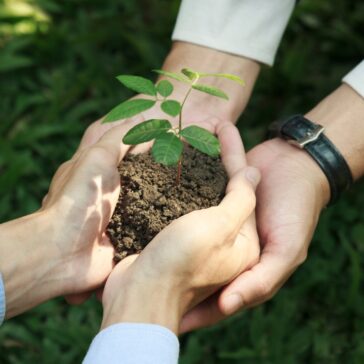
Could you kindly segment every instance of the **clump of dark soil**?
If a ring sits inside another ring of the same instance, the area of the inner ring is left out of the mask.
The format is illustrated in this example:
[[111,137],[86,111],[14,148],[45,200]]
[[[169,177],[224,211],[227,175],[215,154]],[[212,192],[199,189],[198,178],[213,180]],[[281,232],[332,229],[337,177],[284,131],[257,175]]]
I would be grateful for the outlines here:
[[119,167],[121,182],[121,191],[118,202],[111,220],[106,231],[116,251],[114,260],[119,261],[128,255],[140,252],[162,229],[175,219],[194,210],[206,208],[219,204],[224,195],[227,182],[227,175],[219,158],[213,158],[187,146],[183,155],[183,166],[180,184],[176,186],[176,168],[163,166],[154,162],[150,153],[134,155],[130,154],[124,159]]

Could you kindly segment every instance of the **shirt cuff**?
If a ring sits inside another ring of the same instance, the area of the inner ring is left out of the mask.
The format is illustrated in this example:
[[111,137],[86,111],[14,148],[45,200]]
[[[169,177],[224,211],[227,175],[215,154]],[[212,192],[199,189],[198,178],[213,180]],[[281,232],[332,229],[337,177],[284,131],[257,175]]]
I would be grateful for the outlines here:
[[295,5],[295,0],[225,0],[221,1],[209,0],[182,0],[174,31],[171,39],[193,43],[230,53],[250,58],[269,65],[273,65],[276,52],[289,19]]
[[108,327],[100,332],[94,339],[83,362],[85,364],[98,364],[105,363],[112,364],[116,363],[131,364],[177,364],[179,352],[179,342],[176,335],[168,329],[159,325],[134,323],[120,323]]
[[350,86],[359,94],[363,97],[364,97],[364,60],[360,63],[342,79],[342,81]]
[[0,327],[4,321],[5,317],[6,309],[6,304],[5,289],[1,273],[0,274]]

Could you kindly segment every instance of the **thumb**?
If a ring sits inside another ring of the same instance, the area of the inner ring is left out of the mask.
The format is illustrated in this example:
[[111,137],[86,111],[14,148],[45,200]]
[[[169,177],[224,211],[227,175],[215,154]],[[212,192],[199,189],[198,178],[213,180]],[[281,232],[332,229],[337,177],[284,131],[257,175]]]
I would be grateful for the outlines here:
[[244,272],[228,285],[222,292],[219,298],[219,306],[221,311],[226,315],[230,315],[243,308],[250,308],[266,301],[273,297],[273,296],[289,277],[294,269],[290,268],[290,263],[280,255],[273,252],[263,251],[259,263],[249,270]]
[[247,180],[251,185],[255,191],[261,179],[261,175],[259,170],[256,168],[251,166],[247,166],[244,171],[245,177]]

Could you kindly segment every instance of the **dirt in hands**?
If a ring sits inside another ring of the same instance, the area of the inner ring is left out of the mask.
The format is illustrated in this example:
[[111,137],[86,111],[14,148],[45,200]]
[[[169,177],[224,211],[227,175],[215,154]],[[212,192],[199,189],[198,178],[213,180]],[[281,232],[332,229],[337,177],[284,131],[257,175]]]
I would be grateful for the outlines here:
[[154,162],[150,153],[134,155],[130,154],[124,159],[119,167],[121,182],[121,191],[117,205],[107,229],[107,233],[116,251],[114,260],[118,261],[131,254],[138,253],[165,227],[175,219],[192,211],[218,205],[224,196],[227,182],[227,175],[219,158],[212,158],[196,150],[186,146],[183,156],[182,172],[180,184],[176,186],[176,179],[177,167],[167,167]]

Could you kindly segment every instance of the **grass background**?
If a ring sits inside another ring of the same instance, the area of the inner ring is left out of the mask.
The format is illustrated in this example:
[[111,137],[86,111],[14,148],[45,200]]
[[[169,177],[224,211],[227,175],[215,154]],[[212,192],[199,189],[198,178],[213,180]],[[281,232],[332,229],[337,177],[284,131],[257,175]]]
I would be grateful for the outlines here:
[[[31,212],[37,208],[58,165],[72,155],[86,126],[128,95],[114,79],[115,74],[126,73],[150,76],[149,70],[159,67],[170,46],[170,36],[179,5],[178,0],[81,0],[75,1],[37,0],[0,0],[0,223]],[[364,363],[364,297],[363,284],[364,196],[363,183],[359,183],[334,207],[324,211],[310,250],[309,258],[273,300],[249,312],[245,312],[214,327],[186,335],[182,339],[181,364],[212,363],[283,364],[294,363]],[[250,147],[262,140],[267,124],[275,119],[297,111],[304,112],[339,85],[341,77],[362,59],[364,51],[364,3],[352,0],[302,0],[294,13],[279,51],[274,69],[263,69],[252,99],[240,123],[246,144]],[[56,299],[6,323],[0,330],[0,363],[76,363],[81,361],[100,323],[101,308],[97,302],[91,301],[79,307],[68,307],[62,299]]]

